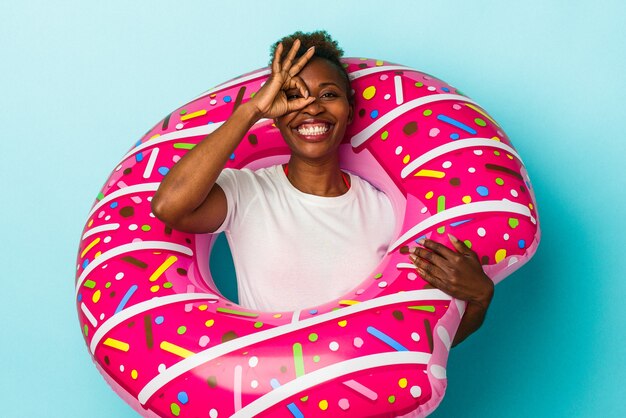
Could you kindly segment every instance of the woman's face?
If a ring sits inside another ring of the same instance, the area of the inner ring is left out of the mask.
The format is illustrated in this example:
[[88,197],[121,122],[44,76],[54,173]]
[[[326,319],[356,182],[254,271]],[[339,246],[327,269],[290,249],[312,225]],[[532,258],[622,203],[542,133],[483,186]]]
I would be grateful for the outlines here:
[[[309,160],[318,160],[336,156],[337,150],[344,136],[347,127],[352,121],[353,109],[349,99],[348,84],[343,74],[334,64],[322,58],[314,57],[297,75],[302,79],[314,101],[299,111],[291,112],[276,119],[276,124],[294,156]],[[296,89],[286,91],[287,99],[293,99],[300,97],[301,93]]]

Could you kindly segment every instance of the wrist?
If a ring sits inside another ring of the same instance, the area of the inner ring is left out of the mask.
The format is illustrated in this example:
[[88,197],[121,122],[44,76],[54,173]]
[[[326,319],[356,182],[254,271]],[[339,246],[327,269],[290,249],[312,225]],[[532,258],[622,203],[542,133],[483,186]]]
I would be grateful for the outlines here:
[[480,294],[476,296],[476,297],[469,301],[469,304],[474,306],[478,308],[479,307],[486,311],[488,308],[493,298],[495,289],[494,283],[485,275],[485,284]]
[[233,113],[232,117],[239,119],[249,128],[253,126],[256,122],[262,118],[262,114],[257,107],[249,102],[241,104]]

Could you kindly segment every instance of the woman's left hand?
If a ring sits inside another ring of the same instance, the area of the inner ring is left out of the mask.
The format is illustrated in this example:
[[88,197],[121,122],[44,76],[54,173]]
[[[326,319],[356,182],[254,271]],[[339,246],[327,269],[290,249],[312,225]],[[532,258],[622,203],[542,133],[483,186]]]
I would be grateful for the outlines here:
[[454,298],[466,301],[471,304],[477,305],[486,311],[491,301],[494,291],[494,285],[490,278],[485,274],[476,253],[455,237],[449,234],[450,240],[457,251],[453,251],[444,245],[426,238],[421,244],[425,248],[417,247],[408,249],[410,259],[412,260],[421,276],[429,283]]

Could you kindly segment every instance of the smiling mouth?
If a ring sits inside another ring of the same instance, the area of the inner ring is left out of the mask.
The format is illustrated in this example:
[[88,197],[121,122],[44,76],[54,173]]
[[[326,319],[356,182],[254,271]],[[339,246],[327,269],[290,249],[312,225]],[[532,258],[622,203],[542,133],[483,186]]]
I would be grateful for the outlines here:
[[328,123],[318,122],[313,123],[304,123],[300,125],[295,129],[298,134],[305,137],[310,138],[320,138],[325,136],[331,129],[332,125]]

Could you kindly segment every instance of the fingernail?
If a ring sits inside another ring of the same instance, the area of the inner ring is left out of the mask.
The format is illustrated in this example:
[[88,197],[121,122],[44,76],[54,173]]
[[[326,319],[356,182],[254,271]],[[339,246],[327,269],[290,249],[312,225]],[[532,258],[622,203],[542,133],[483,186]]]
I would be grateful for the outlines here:
[[422,238],[418,240],[417,243],[417,244],[421,245],[425,245],[424,244],[426,240],[426,238]]
[[453,235],[449,233],[447,234],[451,241],[459,242],[457,241],[459,241],[458,238],[457,238]]
[[409,255],[409,258],[414,262],[416,261],[417,257],[414,255]]
[[308,50],[307,52],[311,50],[315,49],[315,46],[311,46]]
[[402,246],[399,250],[400,253],[403,254],[409,254],[410,252],[410,248],[407,246]]

